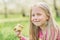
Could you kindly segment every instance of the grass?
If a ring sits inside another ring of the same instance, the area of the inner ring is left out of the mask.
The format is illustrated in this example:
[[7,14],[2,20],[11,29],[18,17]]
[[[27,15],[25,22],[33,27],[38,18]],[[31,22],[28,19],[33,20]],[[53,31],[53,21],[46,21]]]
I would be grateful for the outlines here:
[[[20,14],[7,14],[7,18],[21,18],[23,16]],[[0,14],[0,19],[6,19],[4,14]]]
[[56,17],[55,19],[59,26],[60,26],[60,17]]

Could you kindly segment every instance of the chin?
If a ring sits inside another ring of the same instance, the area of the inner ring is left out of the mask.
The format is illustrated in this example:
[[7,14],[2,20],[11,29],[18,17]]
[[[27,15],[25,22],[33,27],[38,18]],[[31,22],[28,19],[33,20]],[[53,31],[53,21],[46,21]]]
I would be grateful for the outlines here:
[[40,24],[38,25],[39,24],[35,24],[35,26],[40,26]]

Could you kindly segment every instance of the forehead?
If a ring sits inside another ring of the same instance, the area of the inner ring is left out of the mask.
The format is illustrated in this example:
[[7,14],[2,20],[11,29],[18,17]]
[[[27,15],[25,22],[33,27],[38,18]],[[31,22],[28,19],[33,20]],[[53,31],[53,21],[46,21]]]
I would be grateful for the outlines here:
[[33,8],[32,6],[32,12],[44,12],[46,11],[42,8],[38,6],[34,6]]

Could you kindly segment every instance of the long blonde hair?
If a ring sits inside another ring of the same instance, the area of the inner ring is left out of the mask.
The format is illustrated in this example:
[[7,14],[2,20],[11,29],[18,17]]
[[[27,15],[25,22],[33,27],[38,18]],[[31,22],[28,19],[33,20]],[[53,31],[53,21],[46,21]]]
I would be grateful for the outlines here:
[[38,30],[39,28],[34,25],[31,21],[32,9],[34,6],[37,6],[41,8],[45,11],[46,11],[46,14],[49,18],[48,23],[47,21],[48,25],[47,26],[49,27],[48,32],[48,40],[52,40],[52,39],[51,35],[52,37],[51,32],[51,28],[53,30],[56,30],[56,31],[54,31],[54,32],[55,34],[54,40],[55,38],[56,40],[56,35],[57,33],[55,33],[56,32],[57,32],[57,28],[57,26],[53,18],[50,10],[46,3],[42,2],[35,4],[31,7],[30,14],[30,40],[39,40],[38,37]]

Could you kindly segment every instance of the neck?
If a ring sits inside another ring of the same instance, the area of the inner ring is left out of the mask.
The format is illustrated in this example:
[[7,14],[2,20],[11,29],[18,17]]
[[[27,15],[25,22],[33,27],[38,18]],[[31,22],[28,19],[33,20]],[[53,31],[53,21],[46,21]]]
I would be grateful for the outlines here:
[[43,33],[45,33],[47,28],[47,24],[43,24],[45,25],[41,25],[40,27]]
[[47,27],[45,24],[41,26],[40,27],[42,31],[46,29]]

